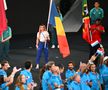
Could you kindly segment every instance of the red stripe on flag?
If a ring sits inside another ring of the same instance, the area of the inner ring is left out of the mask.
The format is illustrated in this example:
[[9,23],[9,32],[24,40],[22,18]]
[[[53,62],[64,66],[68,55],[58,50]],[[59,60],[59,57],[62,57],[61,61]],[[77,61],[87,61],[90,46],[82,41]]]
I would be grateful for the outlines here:
[[6,18],[4,6],[4,4],[3,0],[0,0],[0,36],[1,36],[3,31],[6,30],[7,27]]
[[89,28],[90,26],[90,19],[88,18],[84,18],[84,22],[83,31],[83,39],[87,41],[89,44],[91,41]]
[[57,36],[58,40],[59,48],[60,52],[63,56],[63,58],[64,58],[70,55],[70,52],[67,40],[65,36],[61,36],[59,35]]

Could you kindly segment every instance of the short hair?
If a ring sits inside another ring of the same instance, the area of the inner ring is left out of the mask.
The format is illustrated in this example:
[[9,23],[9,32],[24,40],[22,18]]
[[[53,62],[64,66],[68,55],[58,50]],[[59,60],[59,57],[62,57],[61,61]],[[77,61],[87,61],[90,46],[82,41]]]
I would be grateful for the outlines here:
[[61,64],[56,65],[60,68],[58,69],[63,69],[65,67],[63,66],[65,65]]
[[4,64],[9,62],[7,60],[3,60],[1,63],[1,67],[2,66],[6,65]]
[[71,63],[74,65],[74,64],[71,60],[70,62],[69,60],[68,65]]
[[26,61],[25,64],[25,69],[30,69],[30,68],[32,64],[30,61]]
[[99,18],[94,21],[100,21],[100,23],[102,19]]
[[100,4],[99,0],[95,0],[94,4],[95,3],[99,3]]

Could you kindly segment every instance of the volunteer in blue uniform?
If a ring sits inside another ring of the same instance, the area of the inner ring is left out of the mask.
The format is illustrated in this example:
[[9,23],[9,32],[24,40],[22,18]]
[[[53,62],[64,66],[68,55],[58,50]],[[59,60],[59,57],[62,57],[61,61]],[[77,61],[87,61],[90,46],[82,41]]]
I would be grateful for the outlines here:
[[[50,78],[48,82],[51,89],[52,90],[64,90],[64,86],[62,80],[60,76],[60,71],[58,66],[54,66],[52,72],[52,76]],[[50,89],[49,88],[49,90],[50,90]]]
[[65,74],[65,75],[67,82],[67,87],[69,87],[69,86],[72,81],[73,77],[75,74],[75,70],[73,69],[74,67],[72,62],[71,60],[68,64],[68,69]]
[[80,80],[81,80],[79,75],[77,73],[74,77],[74,78],[70,85],[68,90],[82,90],[81,87],[81,85]]
[[105,56],[103,59],[101,64],[100,65],[99,70],[103,80],[104,90],[108,90],[108,56]]
[[48,82],[52,75],[52,70],[55,65],[56,64],[52,61],[49,61],[46,65],[47,69],[43,74],[42,79],[41,83],[42,81],[42,90],[48,90],[49,88],[49,83]]
[[20,75],[24,75],[26,79],[26,81],[25,86],[26,84],[28,88],[32,89],[32,84],[34,81],[33,80],[32,73],[30,72],[32,67],[32,63],[30,61],[26,61],[25,64],[25,69],[21,71]]
[[87,67],[89,66],[87,64],[83,63],[81,63],[80,67],[80,71],[77,73],[80,75],[81,79],[81,89],[84,90],[91,90],[90,85],[92,82],[90,82],[90,79],[88,73],[89,73]]
[[92,83],[91,90],[100,90],[101,88],[101,79],[100,75],[96,72],[96,65],[94,64],[93,63],[90,67],[91,72],[90,70],[89,75],[89,77]]
[[42,24],[42,25],[39,26],[39,32],[37,33],[36,46],[37,50],[36,63],[36,69],[39,69],[39,63],[43,49],[44,51],[45,59],[45,63],[49,62],[48,61],[48,42],[50,39],[48,31],[46,30],[46,26]]
[[22,69],[16,69],[18,68],[14,67],[12,72],[8,77],[6,71],[7,70],[8,70],[10,66],[8,62],[9,61],[2,61],[1,63],[0,76],[4,76],[3,77],[2,83],[0,80],[1,85],[0,83],[0,90],[9,90],[9,85],[11,85],[12,84],[14,79],[14,75],[19,71]]

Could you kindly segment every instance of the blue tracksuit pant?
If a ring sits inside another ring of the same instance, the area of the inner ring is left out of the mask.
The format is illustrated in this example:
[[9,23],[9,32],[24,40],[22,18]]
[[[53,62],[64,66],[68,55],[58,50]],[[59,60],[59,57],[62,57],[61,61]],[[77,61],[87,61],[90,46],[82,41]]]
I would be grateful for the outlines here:
[[44,51],[45,61],[46,64],[48,61],[48,44],[44,42],[39,42],[39,43],[37,51],[36,64],[39,64],[42,52],[43,51]]

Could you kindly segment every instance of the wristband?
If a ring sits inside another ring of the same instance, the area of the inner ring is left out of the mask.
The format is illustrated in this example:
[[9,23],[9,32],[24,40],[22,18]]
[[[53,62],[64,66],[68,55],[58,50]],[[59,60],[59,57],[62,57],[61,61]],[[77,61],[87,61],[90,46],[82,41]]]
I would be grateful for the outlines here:
[[90,59],[88,63],[90,64],[94,64]]

